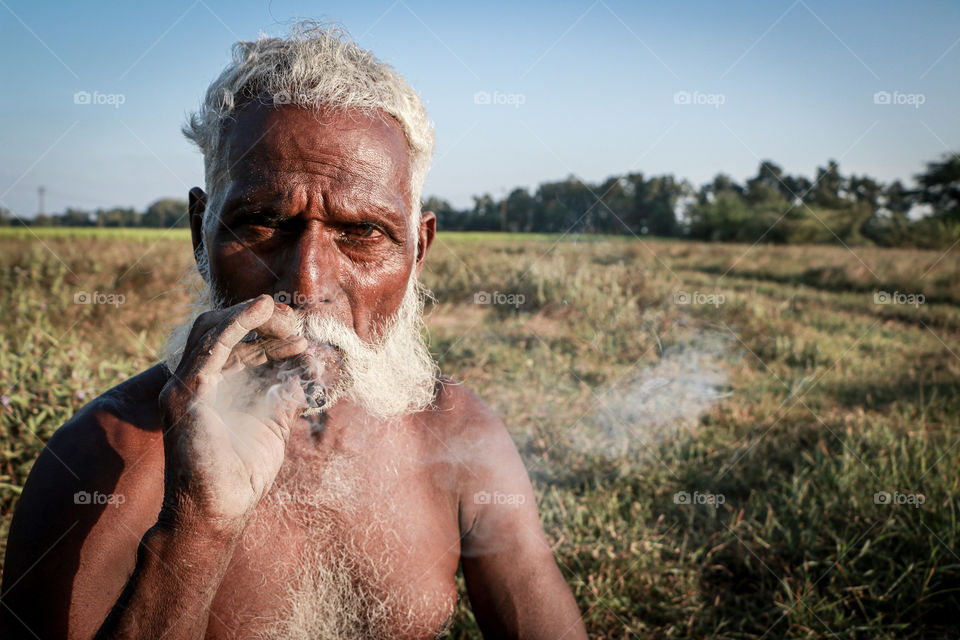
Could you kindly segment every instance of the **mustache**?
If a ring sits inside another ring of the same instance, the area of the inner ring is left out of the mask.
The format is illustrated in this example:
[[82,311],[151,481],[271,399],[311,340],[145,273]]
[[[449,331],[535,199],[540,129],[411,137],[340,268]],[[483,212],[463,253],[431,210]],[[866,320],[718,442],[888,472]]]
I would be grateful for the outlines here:
[[[316,386],[302,389],[308,398],[313,396],[318,407],[307,407],[310,413],[331,409],[340,399],[346,399],[376,418],[391,418],[427,409],[433,402],[439,369],[425,342],[426,326],[423,320],[424,305],[430,294],[412,274],[401,304],[391,317],[378,319],[371,324],[369,334],[363,340],[352,327],[328,312],[294,307],[295,333],[307,339],[315,361],[303,368],[303,379],[315,381]],[[204,254],[199,257],[195,272],[202,276],[194,282],[193,302],[186,317],[172,328],[161,352],[162,360],[170,371],[175,371],[183,354],[193,321],[203,312],[225,308],[227,302],[209,278],[203,278],[208,260]],[[317,364],[325,372],[336,371],[336,380],[324,378],[321,371],[312,376],[306,373],[317,369]],[[259,337],[254,329],[244,340],[255,340]]]

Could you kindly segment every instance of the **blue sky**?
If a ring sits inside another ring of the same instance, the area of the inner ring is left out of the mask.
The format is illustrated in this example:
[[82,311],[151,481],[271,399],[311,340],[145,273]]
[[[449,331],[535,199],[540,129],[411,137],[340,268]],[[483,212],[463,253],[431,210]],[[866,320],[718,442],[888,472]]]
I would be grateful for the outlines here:
[[[46,210],[146,205],[162,196],[184,197],[190,186],[203,184],[201,157],[180,135],[179,126],[228,59],[233,41],[284,32],[292,18],[309,17],[337,20],[365,47],[395,66],[423,96],[437,132],[437,149],[424,194],[442,196],[458,206],[471,205],[471,195],[488,192],[500,197],[512,188],[575,175],[590,182],[629,171],[675,175],[701,185],[721,171],[741,180],[754,174],[760,159],[773,159],[790,172],[810,176],[831,157],[839,160],[842,172],[910,180],[928,162],[960,147],[960,2],[830,2],[811,0],[656,3],[598,0],[536,3],[344,2],[185,0],[156,3],[109,2],[81,3],[0,0],[0,205],[27,216],[37,211],[37,186],[47,188]],[[75,104],[76,92],[95,94],[103,104]]]

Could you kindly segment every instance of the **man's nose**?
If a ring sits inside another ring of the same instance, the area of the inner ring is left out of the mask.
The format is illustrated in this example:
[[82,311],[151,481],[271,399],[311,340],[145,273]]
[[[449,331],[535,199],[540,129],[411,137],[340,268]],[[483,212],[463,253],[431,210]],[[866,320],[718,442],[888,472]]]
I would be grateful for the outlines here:
[[[284,257],[279,280],[278,301],[288,303],[291,307],[308,310],[319,308],[324,304],[334,302],[339,292],[337,277],[337,251],[334,241],[317,225],[309,225],[296,240]],[[286,300],[280,298],[279,294],[286,294]]]

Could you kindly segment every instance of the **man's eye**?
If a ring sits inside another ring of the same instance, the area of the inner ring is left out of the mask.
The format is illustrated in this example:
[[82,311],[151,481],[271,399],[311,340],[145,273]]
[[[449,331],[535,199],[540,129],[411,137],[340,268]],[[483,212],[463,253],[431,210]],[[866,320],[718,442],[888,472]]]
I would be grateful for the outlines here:
[[253,227],[266,227],[273,226],[262,215],[256,212],[236,216],[232,221],[230,225],[232,227],[238,229]]
[[292,220],[286,220],[280,217],[264,216],[259,216],[252,219],[250,222],[253,226],[275,229],[281,229],[290,225]]
[[344,230],[345,233],[352,238],[372,238],[377,236],[380,232],[377,226],[369,223],[361,223],[359,224],[351,225],[347,226]]
[[239,230],[247,230],[251,232],[262,233],[272,233],[277,232],[292,231],[298,223],[296,219],[279,217],[274,215],[267,215],[257,212],[241,217],[234,226]]

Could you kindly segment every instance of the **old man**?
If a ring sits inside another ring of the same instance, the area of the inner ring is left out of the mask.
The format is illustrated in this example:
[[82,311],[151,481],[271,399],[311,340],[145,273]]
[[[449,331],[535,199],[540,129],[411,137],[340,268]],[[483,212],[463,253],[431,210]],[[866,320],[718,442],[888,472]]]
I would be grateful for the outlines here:
[[189,191],[189,212],[197,266],[206,286],[195,313],[171,336],[164,361],[103,394],[57,431],[31,471],[11,527],[0,611],[0,638],[275,639],[433,638],[446,632],[456,606],[456,571],[461,565],[471,605],[485,637],[539,639],[586,638],[580,614],[542,530],[526,470],[504,426],[481,400],[452,379],[440,376],[422,340],[422,292],[417,281],[437,228],[434,214],[420,211],[420,195],[433,147],[433,133],[419,97],[395,71],[331,27],[301,22],[289,36],[235,44],[234,60],[212,84],[201,107],[183,129],[204,153],[206,188]]

